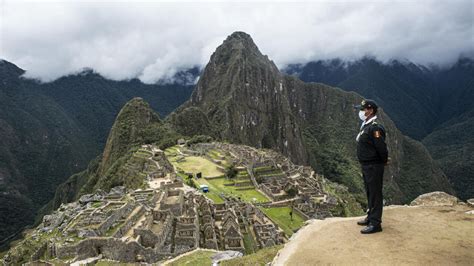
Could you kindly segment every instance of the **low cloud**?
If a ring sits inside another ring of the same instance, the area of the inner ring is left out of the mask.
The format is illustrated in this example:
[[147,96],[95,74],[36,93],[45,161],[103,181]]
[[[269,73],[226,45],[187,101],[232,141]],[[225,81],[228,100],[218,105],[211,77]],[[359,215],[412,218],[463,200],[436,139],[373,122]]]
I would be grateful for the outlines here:
[[117,3],[103,2],[23,2],[8,0],[0,4],[0,57],[12,62],[27,70],[26,76],[49,82],[61,76],[77,72],[88,67],[109,78],[118,80],[139,77],[143,82],[150,83],[171,78],[177,71],[195,66],[204,66],[215,49],[228,35],[237,30],[249,33],[264,54],[268,55],[280,67],[293,63],[304,63],[312,60],[327,59],[339,57],[350,61],[369,54],[383,61],[395,58],[409,60],[417,63],[445,65],[453,62],[462,54],[472,54],[474,41],[473,1],[356,1],[278,2],[274,3],[236,2],[195,2],[191,3],[153,2],[134,3],[125,1]]

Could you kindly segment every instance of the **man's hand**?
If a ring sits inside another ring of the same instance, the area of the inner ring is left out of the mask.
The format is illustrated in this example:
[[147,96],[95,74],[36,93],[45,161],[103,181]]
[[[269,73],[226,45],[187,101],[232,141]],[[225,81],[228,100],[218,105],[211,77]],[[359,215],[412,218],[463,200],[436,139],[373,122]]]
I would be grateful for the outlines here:
[[387,162],[385,162],[385,164],[386,166],[390,164],[391,162],[391,157],[389,157],[387,158]]

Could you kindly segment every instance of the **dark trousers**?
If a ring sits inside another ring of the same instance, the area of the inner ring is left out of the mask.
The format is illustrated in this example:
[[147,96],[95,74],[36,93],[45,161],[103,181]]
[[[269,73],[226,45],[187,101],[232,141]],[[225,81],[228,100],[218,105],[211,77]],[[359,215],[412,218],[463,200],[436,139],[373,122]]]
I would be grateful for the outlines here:
[[368,208],[367,217],[370,224],[375,225],[380,225],[382,221],[383,201],[383,197],[382,190],[383,184],[384,164],[370,164],[368,165],[362,165],[362,171],[368,202]]

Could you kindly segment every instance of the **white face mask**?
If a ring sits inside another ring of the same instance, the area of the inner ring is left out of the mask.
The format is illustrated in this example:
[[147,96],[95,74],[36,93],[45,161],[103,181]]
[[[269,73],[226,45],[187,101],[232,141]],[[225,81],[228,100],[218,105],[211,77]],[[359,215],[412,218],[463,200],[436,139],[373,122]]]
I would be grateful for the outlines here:
[[359,112],[359,118],[363,121],[364,121],[368,118],[365,116],[365,111],[361,110]]

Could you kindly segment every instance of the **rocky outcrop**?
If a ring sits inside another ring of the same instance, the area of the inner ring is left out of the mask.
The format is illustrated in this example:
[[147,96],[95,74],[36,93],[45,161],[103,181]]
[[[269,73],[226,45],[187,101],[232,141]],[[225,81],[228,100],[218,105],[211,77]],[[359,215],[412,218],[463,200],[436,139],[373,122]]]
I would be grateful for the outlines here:
[[[372,265],[412,265],[429,264],[452,265],[470,265],[474,259],[472,251],[474,247],[474,231],[472,227],[474,216],[469,213],[470,208],[464,204],[457,204],[457,198],[442,192],[434,192],[419,196],[414,202],[416,206],[393,206],[385,207],[382,222],[383,231],[373,235],[363,235],[359,232],[362,227],[357,225],[356,221],[364,217],[340,218],[331,218],[323,220],[314,220],[295,234],[275,258],[272,265],[345,265],[357,263],[362,263]],[[370,254],[366,253],[370,249]]]
[[429,193],[423,194],[419,196],[409,204],[412,206],[453,206],[459,203],[460,202],[458,198],[454,196],[448,194],[444,192],[437,191]]
[[474,207],[474,198],[470,199],[469,199],[465,202],[467,202],[468,206],[473,207]]

